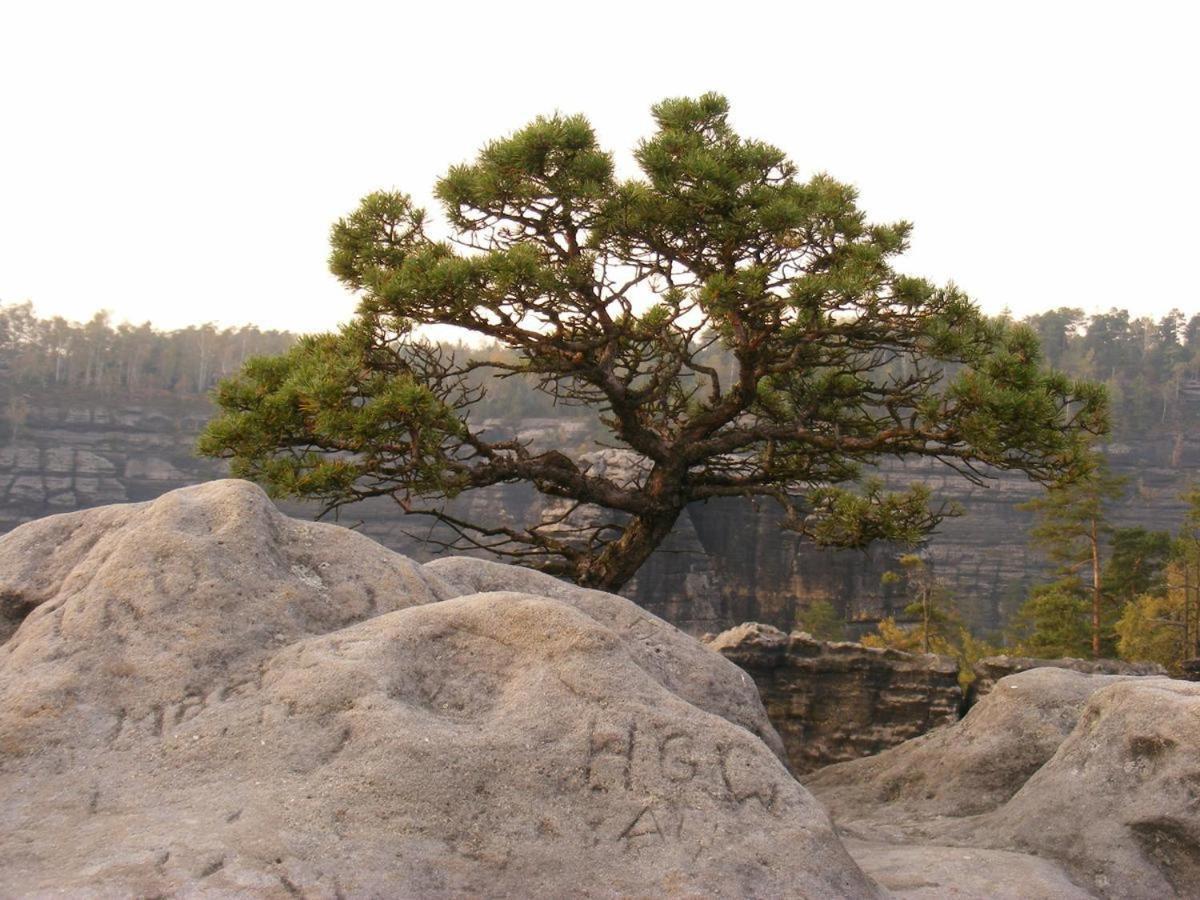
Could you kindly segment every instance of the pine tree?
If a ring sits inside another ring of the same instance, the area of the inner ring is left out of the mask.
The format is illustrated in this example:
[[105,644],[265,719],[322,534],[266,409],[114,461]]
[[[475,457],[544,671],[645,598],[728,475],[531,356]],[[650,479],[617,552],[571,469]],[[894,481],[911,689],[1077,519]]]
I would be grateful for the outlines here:
[[[1106,520],[1109,507],[1124,496],[1126,479],[1112,475],[1102,455],[1093,451],[1081,473],[1075,478],[1053,486],[1042,496],[1021,506],[1036,513],[1037,521],[1031,532],[1031,541],[1057,568],[1055,583],[1032,596],[1029,602],[1032,606],[1023,619],[1034,626],[1033,647],[1068,646],[1074,643],[1073,630],[1066,625],[1076,605],[1072,598],[1085,597],[1089,617],[1090,649],[1093,658],[1101,658],[1110,640],[1104,629],[1105,611],[1102,556],[1111,529]],[[1037,638],[1038,628],[1053,630],[1054,636]]]
[[[922,486],[896,493],[862,480],[866,469],[887,456],[928,456],[979,482],[999,468],[1049,483],[1079,467],[1088,435],[1106,430],[1103,388],[1044,371],[1036,337],[1029,329],[985,318],[960,290],[900,274],[891,263],[907,247],[910,225],[868,223],[852,188],[822,174],[804,181],[782,150],[734,132],[725,98],[712,94],[655,105],[656,132],[635,148],[641,176],[623,181],[583,116],[545,117],[484,148],[474,163],[453,166],[435,187],[449,234],[438,239],[432,218],[402,193],[374,193],[332,229],[331,269],[361,300],[357,318],[338,333],[308,337],[284,357],[254,361],[216,393],[222,411],[201,441],[202,452],[231,459],[234,473],[261,481],[277,495],[318,498],[328,510],[371,496],[393,497],[406,512],[431,516],[455,533],[454,549],[477,548],[592,586],[615,590],[631,578],[690,503],[725,497],[760,497],[780,504],[786,527],[824,544],[861,547],[877,537],[914,543],[947,512]],[[562,404],[593,408],[630,462],[618,480],[557,448],[532,448],[515,435],[481,430],[468,415],[480,398],[475,375],[485,371],[520,382]],[[462,519],[445,502],[464,492],[514,482],[526,483],[558,505],[553,520],[518,523]],[[506,351],[461,359],[413,336],[416,326],[458,326]]]

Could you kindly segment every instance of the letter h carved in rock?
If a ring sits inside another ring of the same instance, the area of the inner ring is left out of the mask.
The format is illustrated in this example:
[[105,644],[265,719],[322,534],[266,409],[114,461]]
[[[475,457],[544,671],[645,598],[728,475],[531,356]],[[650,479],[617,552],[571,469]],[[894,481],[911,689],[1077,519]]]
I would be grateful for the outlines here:
[[600,725],[593,721],[589,731],[585,783],[593,791],[606,791],[618,788],[629,790],[632,786],[632,771],[633,757],[636,744],[637,727],[635,722],[630,722],[627,726],[619,727]]

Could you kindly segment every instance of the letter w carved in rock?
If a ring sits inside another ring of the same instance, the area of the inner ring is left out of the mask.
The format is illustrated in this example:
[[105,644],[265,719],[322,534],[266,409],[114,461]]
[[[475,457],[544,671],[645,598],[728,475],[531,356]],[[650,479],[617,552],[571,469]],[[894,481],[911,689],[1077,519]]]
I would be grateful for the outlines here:
[[731,799],[740,806],[753,799],[758,801],[764,809],[774,814],[778,792],[778,785],[760,772],[757,772],[750,759],[737,760],[735,748],[717,745],[718,762],[723,783]]

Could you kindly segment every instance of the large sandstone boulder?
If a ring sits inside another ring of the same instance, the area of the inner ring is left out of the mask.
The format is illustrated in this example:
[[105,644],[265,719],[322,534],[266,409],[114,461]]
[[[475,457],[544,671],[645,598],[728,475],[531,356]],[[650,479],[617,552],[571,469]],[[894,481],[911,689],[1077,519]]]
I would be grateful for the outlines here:
[[9,635],[0,652],[0,889],[3,895],[352,897],[587,896],[871,897],[878,892],[841,847],[822,808],[787,773],[751,682],[736,667],[619,597],[576,589],[521,570],[453,559],[421,567],[346,529],[286,519],[255,486],[227,480],[176,491],[150,503],[93,510],[33,522],[0,539],[0,597]]
[[990,811],[1005,803],[1049,760],[1076,725],[1089,696],[1123,676],[1091,676],[1061,669],[1037,668],[1006,678],[957,724],[938,729],[874,756],[830,766],[804,778],[805,783],[819,796],[840,824],[864,819],[875,823],[917,823],[940,817],[962,817]]
[[661,619],[629,601],[604,592],[583,588],[533,570],[467,557],[449,557],[424,564],[423,571],[435,575],[457,595],[510,589],[566,602],[602,624],[626,636],[626,649],[638,665],[671,691],[703,709],[726,718],[760,737],[775,754],[786,762],[783,744],[762,703],[748,702],[756,690],[751,677]]
[[[804,779],[842,828],[869,842],[853,848],[860,865],[889,883],[879,842],[926,843],[1022,852],[1058,861],[1076,884],[1098,896],[1120,898],[1200,897],[1200,684],[1155,677],[1089,675],[1061,669],[1038,668],[1004,678],[959,724],[929,734],[874,757],[833,766]],[[888,853],[905,853],[885,844]]]
[[974,827],[975,837],[1060,859],[1100,894],[1116,898],[1200,897],[1200,684],[1160,678],[1139,678],[1107,685],[1090,696],[1077,725],[1050,760],[1036,772],[1004,807]]

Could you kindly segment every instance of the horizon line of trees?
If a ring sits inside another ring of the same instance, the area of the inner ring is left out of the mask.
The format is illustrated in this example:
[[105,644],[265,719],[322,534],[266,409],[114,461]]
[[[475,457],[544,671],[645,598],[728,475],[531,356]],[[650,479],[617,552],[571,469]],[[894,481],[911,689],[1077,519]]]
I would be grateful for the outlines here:
[[[186,395],[205,395],[221,380],[237,372],[248,358],[282,354],[300,337],[297,333],[247,326],[219,328],[211,322],[173,330],[156,329],[151,323],[114,325],[108,311],[99,311],[88,322],[71,322],[60,316],[39,318],[31,302],[0,304],[0,375],[11,384],[35,387],[69,386],[112,393],[160,391]],[[1088,315],[1078,308],[1063,307],[1018,319],[1037,332],[1046,364],[1073,377],[1105,383],[1110,397],[1114,440],[1154,429],[1185,426],[1200,419],[1200,312],[1189,317],[1177,309],[1158,319],[1133,316],[1124,308]],[[564,414],[516,385],[500,378],[491,382],[479,413],[504,420]]]
[[239,370],[244,361],[252,357],[284,353],[299,337],[289,332],[260,329],[254,325],[220,328],[210,322],[171,331],[157,329],[150,323],[113,325],[109,312],[102,310],[85,323],[68,321],[62,317],[40,318],[29,300],[18,304],[0,305],[0,376],[14,386],[39,387],[67,386],[109,393],[160,391],[185,395],[205,395],[220,381]]

